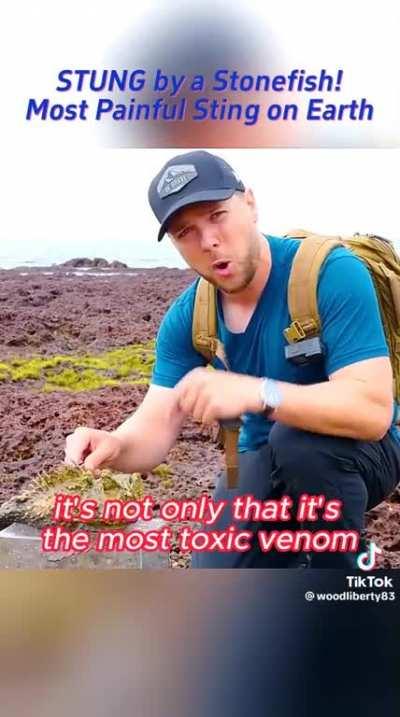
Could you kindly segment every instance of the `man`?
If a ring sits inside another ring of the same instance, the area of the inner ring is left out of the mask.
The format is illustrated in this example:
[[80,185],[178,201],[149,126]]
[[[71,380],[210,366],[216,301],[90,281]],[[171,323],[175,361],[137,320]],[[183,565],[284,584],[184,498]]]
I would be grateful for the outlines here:
[[[204,151],[196,151],[172,158],[152,181],[149,191],[150,204],[161,225],[158,238],[167,233],[187,264],[218,288],[218,331],[226,349],[230,370],[223,370],[216,360],[215,371],[205,369],[205,360],[192,346],[192,320],[196,281],[177,298],[164,317],[157,337],[156,360],[152,382],[145,399],[133,416],[111,433],[80,427],[67,440],[66,459],[93,469],[108,466],[124,471],[148,471],[166,458],[187,415],[204,424],[241,416],[242,424],[239,445],[239,487],[227,491],[224,474],[218,477],[214,498],[229,500],[215,531],[233,524],[229,503],[235,496],[249,494],[260,500],[290,495],[295,509],[301,494],[318,495],[341,501],[342,515],[334,524],[323,520],[321,510],[312,521],[261,524],[237,522],[237,528],[253,530],[252,550],[241,553],[193,553],[193,567],[356,567],[356,553],[312,553],[262,552],[257,541],[257,529],[339,529],[363,531],[365,511],[383,500],[395,487],[400,466],[400,445],[393,421],[392,372],[377,300],[370,275],[361,261],[345,248],[338,247],[329,254],[321,269],[318,288],[318,305],[321,318],[324,355],[320,362],[300,367],[285,359],[283,330],[290,324],[287,302],[288,276],[300,241],[262,235],[258,228],[255,198],[225,161]],[[366,547],[361,539],[359,551]]]

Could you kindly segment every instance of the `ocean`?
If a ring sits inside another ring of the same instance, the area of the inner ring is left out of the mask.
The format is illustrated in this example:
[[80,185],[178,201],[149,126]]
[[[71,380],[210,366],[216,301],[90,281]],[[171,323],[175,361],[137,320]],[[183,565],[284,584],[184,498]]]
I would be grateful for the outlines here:
[[[4,239],[0,245],[0,269],[10,269],[18,267],[49,267],[54,264],[60,264],[71,259],[81,257],[93,258],[100,257],[109,261],[118,260],[126,263],[129,267],[138,268],[166,267],[171,268],[186,268],[185,263],[167,237],[160,243],[153,237],[146,241],[118,240],[112,239],[108,241],[95,239],[83,241],[79,240],[64,242],[34,241],[18,241],[5,243]],[[393,244],[400,255],[400,242],[398,241]]]

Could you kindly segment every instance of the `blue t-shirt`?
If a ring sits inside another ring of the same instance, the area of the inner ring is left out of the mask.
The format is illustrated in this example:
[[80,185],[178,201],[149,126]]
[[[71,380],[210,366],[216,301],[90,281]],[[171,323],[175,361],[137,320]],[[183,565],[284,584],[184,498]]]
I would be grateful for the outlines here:
[[[285,358],[284,348],[288,344],[282,331],[291,324],[287,302],[288,280],[293,259],[300,243],[299,239],[285,239],[267,235],[271,252],[272,264],[269,277],[246,329],[243,333],[232,333],[225,325],[219,295],[218,300],[218,335],[224,345],[230,368],[234,372],[260,377],[267,376],[274,379],[297,384],[312,384],[327,380],[330,374],[350,364],[367,359],[389,355],[377,299],[372,280],[364,264],[349,250],[343,247],[336,248],[328,255],[321,268],[318,285],[318,304],[322,328],[321,337],[324,349],[324,357],[316,363],[304,366],[295,365]],[[156,339],[156,360],[151,383],[172,388],[189,370],[206,364],[205,358],[192,347],[192,318],[197,279],[173,303],[163,319]],[[243,423],[239,439],[239,451],[253,450],[268,441],[268,435],[273,423],[258,414],[247,413],[242,416]],[[224,368],[217,358],[214,362],[215,368]],[[397,429],[393,428],[393,434],[397,436]]]

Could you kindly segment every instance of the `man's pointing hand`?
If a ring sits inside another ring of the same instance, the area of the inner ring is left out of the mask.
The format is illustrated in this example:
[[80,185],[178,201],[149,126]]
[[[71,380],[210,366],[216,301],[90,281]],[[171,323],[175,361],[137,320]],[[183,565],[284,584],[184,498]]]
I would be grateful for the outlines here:
[[190,415],[197,421],[209,425],[218,420],[238,418],[243,412],[259,412],[263,409],[260,394],[260,387],[262,379],[250,376],[219,370],[211,370],[207,368],[196,368],[188,373],[176,386],[178,397],[179,407],[185,414]]

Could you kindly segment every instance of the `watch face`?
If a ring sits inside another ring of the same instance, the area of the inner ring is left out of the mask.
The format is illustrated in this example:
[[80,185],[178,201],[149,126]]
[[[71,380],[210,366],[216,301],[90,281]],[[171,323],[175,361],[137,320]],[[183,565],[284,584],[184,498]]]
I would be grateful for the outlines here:
[[272,404],[276,409],[281,403],[282,399],[281,392],[279,388],[276,384],[273,384],[272,394],[273,394],[271,402],[271,406]]
[[266,381],[264,381],[262,385],[262,391],[261,389],[262,398],[264,406],[265,408],[268,404],[268,382]]
[[270,379],[266,379],[262,385],[262,395],[265,409],[271,408],[272,410],[278,407],[281,403],[282,399],[281,392],[275,381]]

